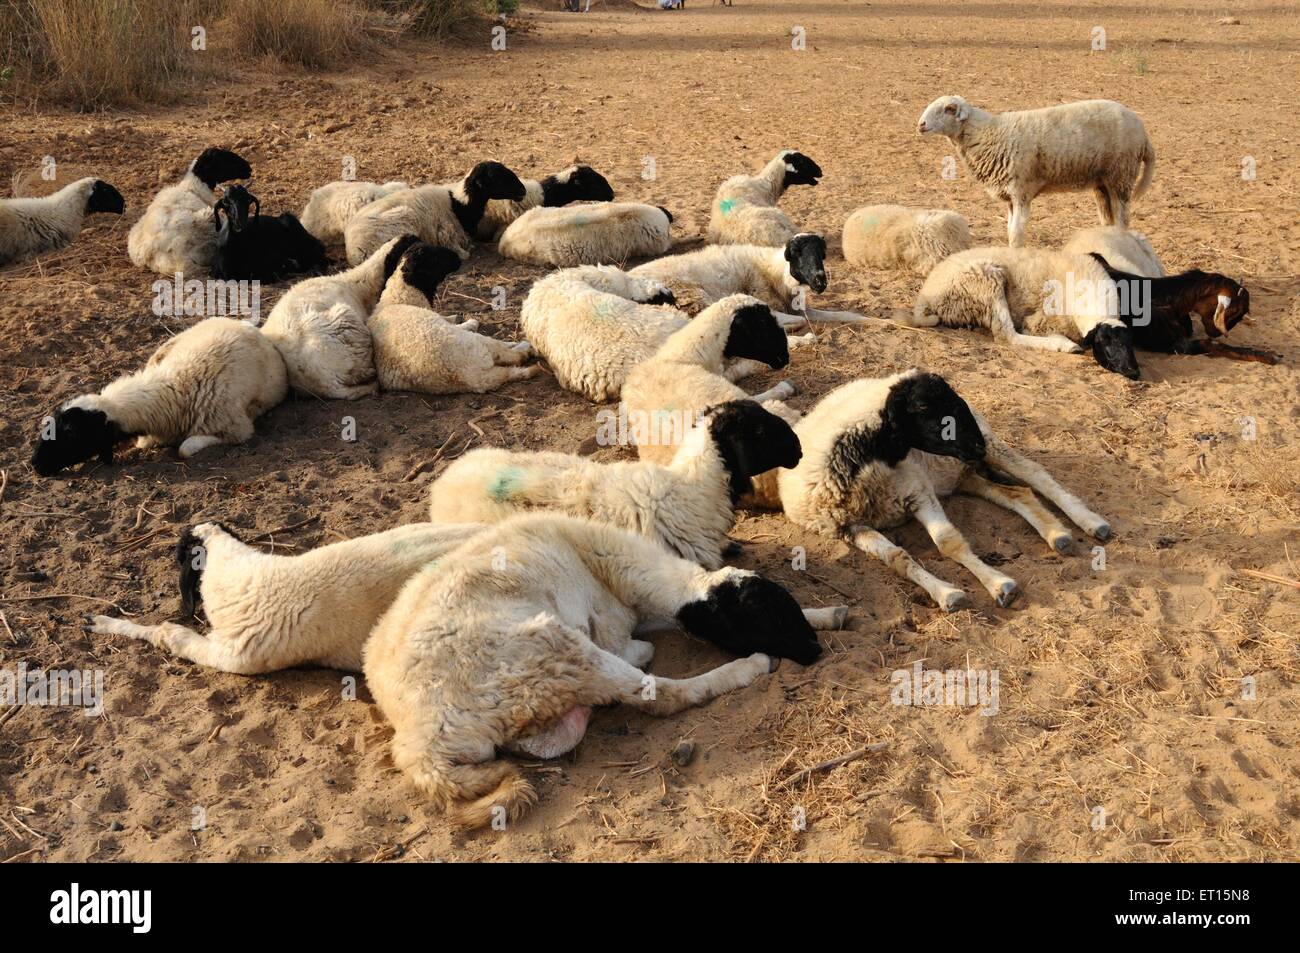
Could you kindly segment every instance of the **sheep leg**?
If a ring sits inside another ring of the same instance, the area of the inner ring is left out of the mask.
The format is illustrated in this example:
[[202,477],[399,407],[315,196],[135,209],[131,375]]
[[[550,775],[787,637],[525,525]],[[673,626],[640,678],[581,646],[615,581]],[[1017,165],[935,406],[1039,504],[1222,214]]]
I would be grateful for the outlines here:
[[1079,527],[1099,540],[1106,540],[1112,534],[1108,522],[1085,506],[1081,500],[1061,486],[1042,466],[1018,453],[994,435],[985,431],[987,449],[986,460],[990,465],[1021,480],[1058,507]]
[[634,639],[629,639],[628,643],[618,654],[627,662],[637,668],[644,669],[652,661],[655,651],[655,646],[651,642]]
[[462,329],[467,331],[478,332],[481,326],[479,321],[476,319],[465,319],[459,322],[451,322]]
[[766,654],[758,653],[726,663],[704,674],[684,679],[673,679],[649,675],[619,656],[588,642],[585,662],[589,667],[587,690],[584,694],[584,702],[590,704],[623,703],[659,716],[671,715],[748,685],[772,669],[772,660]]
[[1117,189],[1108,189],[1110,215],[1114,224],[1121,228],[1128,228],[1128,207],[1129,199],[1127,195]]
[[992,596],[999,607],[1005,608],[1011,605],[1020,593],[1020,587],[1015,580],[991,567],[978,558],[961,533],[947,516],[937,498],[931,491],[920,496],[916,503],[915,516],[922,524],[943,555],[959,563],[975,576]]
[[201,665],[228,673],[245,675],[260,674],[287,666],[277,665],[264,661],[254,661],[247,653],[236,650],[215,635],[205,637],[193,630],[175,623],[168,622],[150,626],[141,625],[125,620],[99,615],[90,616],[85,630],[94,634],[123,636],[140,640]]
[[870,317],[853,312],[805,308],[805,315],[809,323],[861,324],[867,325],[886,326],[896,325],[896,322],[874,317]]
[[185,439],[180,445],[178,450],[179,456],[183,459],[187,459],[204,450],[223,442],[220,437],[208,435],[193,435]]
[[490,346],[494,363],[499,366],[503,365],[514,366],[521,365],[534,354],[531,346],[526,342],[522,342],[518,345],[507,344],[490,338],[483,339],[492,342]]
[[1104,184],[1098,183],[1093,186],[1093,193],[1100,220],[1103,225],[1115,225],[1114,216],[1111,204],[1111,198]]
[[773,315],[777,320],[779,326],[783,329],[800,329],[808,326],[809,320],[803,316],[785,312],[773,311]]
[[1008,216],[1008,244],[1013,247],[1021,247],[1025,245],[1027,221],[1029,217],[1030,199],[1021,195],[1012,195],[1010,199],[1011,207]]
[[723,375],[727,380],[734,383],[742,378],[772,370],[770,366],[760,361],[749,359],[735,359],[724,366]]
[[1064,554],[1070,551],[1073,541],[1071,534],[1042,503],[1029,487],[1004,486],[994,483],[975,473],[967,473],[955,491],[979,497],[1016,513],[1026,520],[1053,549]]
[[873,556],[900,576],[908,579],[925,590],[936,604],[947,613],[969,606],[969,600],[965,592],[939,579],[928,572],[903,549],[895,544],[875,529],[862,525],[849,527],[846,537],[855,547]]
[[823,630],[839,630],[843,628],[847,618],[848,610],[847,606],[828,607],[802,610],[806,620],[814,629]]
[[792,396],[797,392],[793,384],[788,381],[783,381],[768,390],[751,396],[751,399],[761,404],[770,400],[781,400],[787,397]]
[[1011,345],[1028,349],[1070,353],[1080,353],[1083,348],[1061,335],[1030,335],[1020,332],[1015,326],[1005,294],[1005,273],[1000,269],[996,269],[996,277],[992,277],[990,309],[988,313],[990,329],[995,339]]
[[818,339],[816,334],[810,332],[802,335],[793,335],[787,336],[787,343],[788,349],[793,349],[809,345],[815,343]]

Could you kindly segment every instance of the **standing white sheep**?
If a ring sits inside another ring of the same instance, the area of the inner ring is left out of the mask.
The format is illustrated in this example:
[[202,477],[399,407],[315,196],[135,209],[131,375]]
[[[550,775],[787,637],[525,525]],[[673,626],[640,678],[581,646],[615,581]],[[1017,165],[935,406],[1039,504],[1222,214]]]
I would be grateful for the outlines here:
[[51,195],[0,200],[0,266],[67,245],[79,235],[85,216],[97,213],[123,214],[124,198],[112,185],[90,176],[70,183]]
[[218,183],[249,178],[252,169],[245,160],[233,152],[213,147],[204,150],[178,183],[160,190],[141,217],[132,227],[128,236],[128,254],[134,265],[171,277],[176,274],[205,275],[209,272],[217,247],[217,234],[213,210],[216,199],[213,191]]
[[368,324],[374,350],[374,360],[380,388],[436,394],[481,393],[498,388],[508,381],[527,379],[540,373],[539,366],[519,367],[535,353],[527,341],[511,345],[477,333],[477,320],[454,324],[430,309],[439,284],[460,266],[460,259],[451,249],[437,248],[421,242],[408,247],[387,283]]
[[738,175],[725,180],[719,188],[713,201],[707,235],[709,242],[716,244],[744,244],[782,248],[798,230],[788,216],[776,206],[787,188],[797,185],[816,186],[823,173],[818,164],[803,154],[786,149],[775,157],[756,176]]
[[924,135],[941,134],[953,141],[966,166],[991,196],[1008,204],[1008,236],[1011,246],[1023,245],[1031,201],[1040,193],[1092,189],[1102,224],[1127,227],[1129,202],[1145,194],[1155,173],[1155,150],[1138,115],[1126,107],[1110,100],[1087,100],[1039,109],[994,114],[967,103],[962,97],[949,95],[934,100],[921,115],[917,131]]
[[371,334],[367,326],[368,318],[404,251],[419,240],[412,234],[389,240],[361,264],[341,273],[308,279],[295,284],[276,303],[262,329],[283,357],[290,385],[299,392],[321,398],[352,399],[375,395],[378,389]]
[[636,203],[610,202],[606,203],[582,203],[556,208],[534,208],[520,215],[501,235],[496,251],[504,257],[530,264],[563,267],[609,263],[621,264],[634,257],[662,254],[672,246],[670,231],[672,216],[665,208]]
[[907,208],[903,206],[886,204],[862,207],[853,212],[845,222],[842,237],[842,248],[845,259],[855,266],[886,269],[906,268],[924,277],[944,258],[971,247],[972,241],[967,221],[959,214],[949,210]]
[[367,205],[395,192],[410,188],[406,182],[396,181],[381,183],[357,181],[337,181],[314,189],[299,219],[306,230],[326,245],[342,243],[347,224]]
[[179,455],[185,459],[215,444],[241,444],[254,435],[253,419],[283,400],[287,390],[285,366],[274,346],[258,329],[245,322],[224,318],[207,318],[168,340],[155,351],[143,369],[114,381],[97,394],[84,394],[64,404],[43,427],[31,464],[40,476],[49,476],[94,457],[111,464],[116,445],[135,436],[139,447],[179,444]]

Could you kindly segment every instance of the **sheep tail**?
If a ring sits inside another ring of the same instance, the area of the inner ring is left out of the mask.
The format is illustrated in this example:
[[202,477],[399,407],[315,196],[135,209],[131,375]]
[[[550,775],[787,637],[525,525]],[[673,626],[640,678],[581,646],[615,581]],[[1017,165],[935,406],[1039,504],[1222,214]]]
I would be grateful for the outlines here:
[[1133,195],[1135,199],[1144,195],[1148,190],[1153,180],[1155,172],[1156,157],[1153,145],[1148,138],[1142,158],[1144,166],[1143,173],[1136,186]]
[[516,821],[536,803],[537,795],[531,784],[509,762],[495,761],[477,764],[456,765],[432,756],[425,756],[407,769],[413,782],[441,808],[446,810],[452,823],[464,828],[480,828],[500,820]]

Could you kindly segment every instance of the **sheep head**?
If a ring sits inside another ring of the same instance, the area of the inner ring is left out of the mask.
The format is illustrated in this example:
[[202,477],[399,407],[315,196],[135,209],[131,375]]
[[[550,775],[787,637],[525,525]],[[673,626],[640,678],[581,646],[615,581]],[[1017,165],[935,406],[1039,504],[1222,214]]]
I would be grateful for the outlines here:
[[971,107],[961,96],[949,95],[936,99],[928,105],[921,115],[918,124],[918,132],[923,135],[940,134],[955,139],[960,137],[966,121],[971,114]]
[[784,368],[789,362],[788,338],[768,306],[752,298],[742,301],[734,311],[723,357],[758,360],[775,369]]
[[51,477],[65,469],[97,457],[104,463],[112,463],[114,447],[130,436],[103,411],[92,407],[69,406],[54,412],[50,432],[46,432],[48,425],[43,425],[31,461],[34,472],[43,477]]
[[690,633],[737,655],[747,655],[760,652],[806,665],[817,660],[822,650],[815,633],[796,601],[785,589],[775,583],[749,571],[727,568],[715,574],[721,580],[710,587],[702,599],[686,604],[676,614],[677,621]]
[[85,212],[89,214],[100,213],[123,214],[125,206],[124,199],[120,192],[111,185],[101,180],[95,179],[89,181]]
[[811,233],[800,233],[791,238],[786,245],[784,254],[789,266],[790,275],[801,284],[809,287],[816,292],[824,292],[827,286],[827,277],[824,264],[826,252],[826,242],[821,236]]
[[887,457],[900,459],[911,449],[954,458],[970,463],[982,461],[987,451],[985,439],[968,405],[942,377],[932,373],[920,373],[904,377],[891,388],[883,409],[880,439],[893,443],[897,449]]

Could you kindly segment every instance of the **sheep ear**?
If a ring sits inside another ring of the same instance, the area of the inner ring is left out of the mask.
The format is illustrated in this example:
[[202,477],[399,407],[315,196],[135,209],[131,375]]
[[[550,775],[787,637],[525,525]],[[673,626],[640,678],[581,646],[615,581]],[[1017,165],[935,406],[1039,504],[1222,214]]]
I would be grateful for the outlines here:
[[957,119],[960,121],[965,121],[969,115],[969,107],[967,103],[960,103],[957,107],[955,114]]

